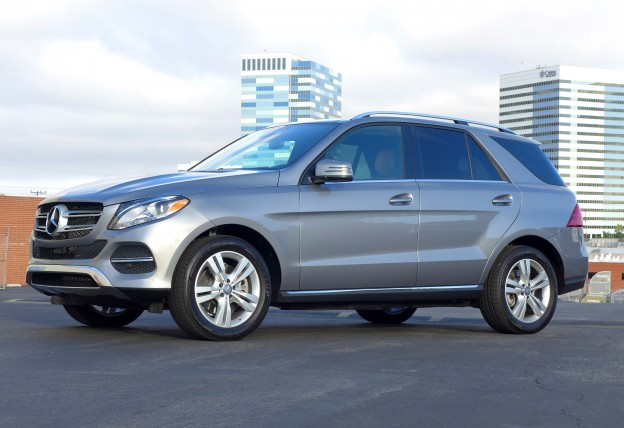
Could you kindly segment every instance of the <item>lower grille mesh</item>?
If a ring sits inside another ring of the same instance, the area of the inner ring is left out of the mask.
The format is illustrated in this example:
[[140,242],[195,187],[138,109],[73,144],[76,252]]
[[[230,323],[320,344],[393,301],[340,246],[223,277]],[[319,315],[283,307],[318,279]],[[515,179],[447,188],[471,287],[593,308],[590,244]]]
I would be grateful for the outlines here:
[[86,274],[65,273],[34,272],[32,278],[32,283],[36,285],[59,287],[72,287],[77,288],[94,287],[98,287],[98,285],[93,278]]
[[89,259],[95,258],[102,250],[105,246],[107,242],[106,240],[98,240],[92,244],[85,246],[59,247],[55,248],[51,248],[39,246],[33,243],[32,252],[34,258],[50,260],[66,260]]

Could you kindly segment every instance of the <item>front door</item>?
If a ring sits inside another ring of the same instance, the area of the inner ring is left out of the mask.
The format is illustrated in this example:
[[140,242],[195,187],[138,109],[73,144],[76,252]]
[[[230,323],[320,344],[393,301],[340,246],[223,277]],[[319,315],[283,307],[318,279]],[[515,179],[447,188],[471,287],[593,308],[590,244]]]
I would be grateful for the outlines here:
[[314,185],[305,183],[300,186],[301,228],[301,290],[346,289],[362,289],[400,287],[412,287],[416,284],[419,192],[413,173],[412,155],[406,157],[406,145],[403,128],[400,124],[386,124],[359,127],[340,137],[329,149],[324,157],[352,163],[354,174],[353,182]]

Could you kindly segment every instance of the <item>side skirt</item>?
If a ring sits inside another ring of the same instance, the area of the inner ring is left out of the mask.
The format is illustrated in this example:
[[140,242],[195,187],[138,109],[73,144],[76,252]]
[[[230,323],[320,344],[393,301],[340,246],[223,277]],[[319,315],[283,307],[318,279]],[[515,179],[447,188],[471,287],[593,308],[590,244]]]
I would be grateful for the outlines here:
[[367,308],[381,308],[391,306],[419,307],[460,306],[476,306],[483,291],[483,285],[459,285],[455,286],[416,287],[402,288],[347,289],[312,290],[281,291],[279,297],[272,305],[284,309],[301,309],[312,308],[319,309],[342,308],[354,309]]

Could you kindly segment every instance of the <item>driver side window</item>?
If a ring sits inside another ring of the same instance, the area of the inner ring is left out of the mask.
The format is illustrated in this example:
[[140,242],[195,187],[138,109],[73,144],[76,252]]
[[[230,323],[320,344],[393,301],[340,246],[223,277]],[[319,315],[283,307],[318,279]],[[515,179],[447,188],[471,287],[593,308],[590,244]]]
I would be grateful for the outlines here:
[[339,138],[325,155],[325,159],[331,159],[349,162],[353,169],[353,180],[393,180],[405,178],[403,148],[402,129],[400,125],[377,125],[361,127],[356,129]]

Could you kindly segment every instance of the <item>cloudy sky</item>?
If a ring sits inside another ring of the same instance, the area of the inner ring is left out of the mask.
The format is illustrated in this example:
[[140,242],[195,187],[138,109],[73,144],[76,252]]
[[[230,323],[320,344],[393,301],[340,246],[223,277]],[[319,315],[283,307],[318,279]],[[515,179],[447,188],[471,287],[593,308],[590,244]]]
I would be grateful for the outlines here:
[[50,195],[68,186],[96,180],[176,171],[177,164],[202,158],[239,135],[240,107],[240,54],[264,51],[289,52],[333,68],[343,73],[343,117],[349,117],[366,110],[390,109],[459,116],[487,122],[497,122],[499,75],[545,65],[570,65],[624,70],[624,3],[620,1],[528,0],[518,1],[452,0],[370,1],[315,1],[103,0],[0,0],[0,193],[26,195],[42,189]]

